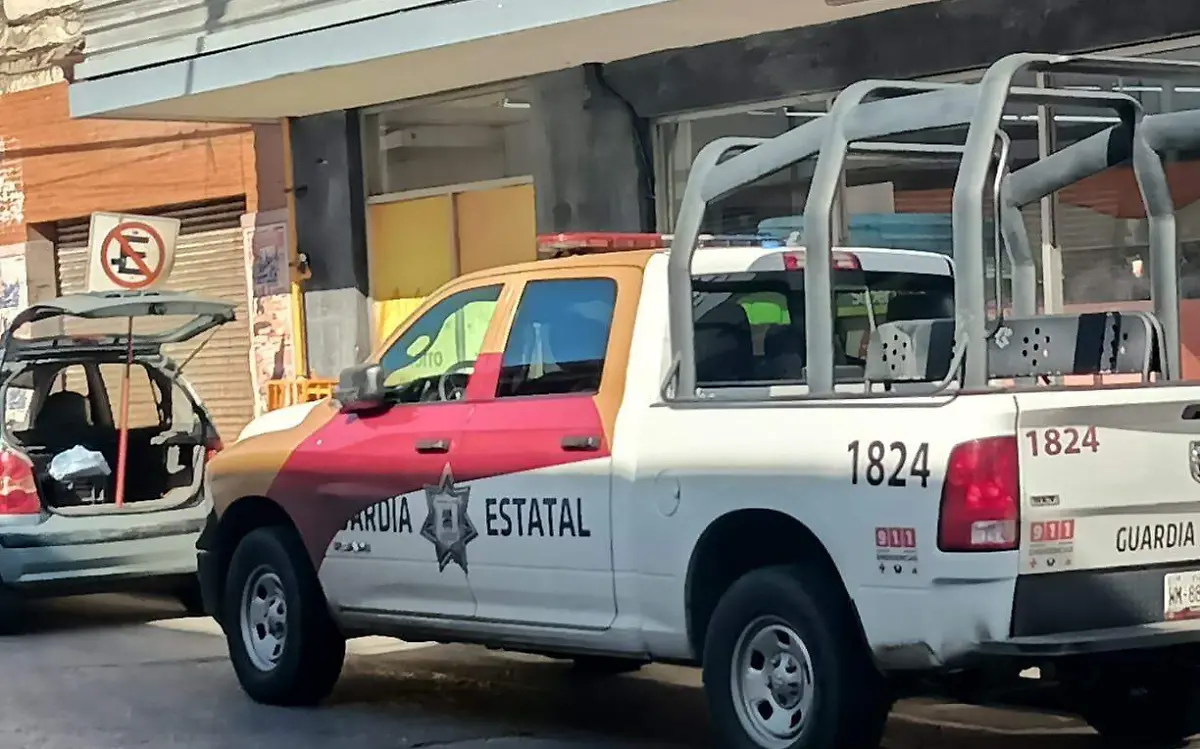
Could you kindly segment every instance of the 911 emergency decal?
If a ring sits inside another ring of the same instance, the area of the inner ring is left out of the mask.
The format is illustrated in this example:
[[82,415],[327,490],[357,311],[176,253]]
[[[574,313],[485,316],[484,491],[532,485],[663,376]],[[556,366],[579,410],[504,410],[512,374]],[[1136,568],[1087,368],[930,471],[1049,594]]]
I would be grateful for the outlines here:
[[1070,519],[1031,522],[1029,528],[1028,567],[1032,570],[1050,571],[1055,569],[1070,568],[1074,561],[1075,519]]
[[918,574],[917,564],[918,560],[916,534],[915,529],[910,527],[876,527],[875,532],[876,558],[880,574],[893,574],[898,575],[903,573]]

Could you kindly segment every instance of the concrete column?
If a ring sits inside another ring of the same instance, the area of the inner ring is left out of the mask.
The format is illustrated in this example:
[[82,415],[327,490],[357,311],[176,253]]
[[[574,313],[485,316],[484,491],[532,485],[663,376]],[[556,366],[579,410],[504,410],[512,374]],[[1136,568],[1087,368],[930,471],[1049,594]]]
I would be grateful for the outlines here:
[[[47,301],[59,296],[55,246],[49,237],[52,236],[53,225],[27,225],[27,240],[24,244],[26,297],[29,304]],[[52,318],[32,324],[28,331],[34,336],[56,335],[63,332],[62,318]]]
[[314,376],[336,378],[342,369],[362,361],[372,351],[369,330],[369,288],[364,193],[358,111],[341,111],[291,119],[290,127],[298,252],[307,257],[312,276],[303,283],[309,371]]
[[529,80],[531,95],[533,173],[536,195],[538,233],[573,231],[653,231],[655,214],[652,193],[652,156],[646,122],[636,116],[631,107],[604,84],[598,64],[538,75]]

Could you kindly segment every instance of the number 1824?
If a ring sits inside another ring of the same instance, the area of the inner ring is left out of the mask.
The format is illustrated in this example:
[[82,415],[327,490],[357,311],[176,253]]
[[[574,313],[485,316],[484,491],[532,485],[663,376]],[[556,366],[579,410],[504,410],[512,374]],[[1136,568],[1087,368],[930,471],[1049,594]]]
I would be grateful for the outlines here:
[[1096,427],[1091,426],[1082,429],[1074,427],[1054,428],[1027,431],[1024,436],[1029,442],[1032,457],[1052,457],[1062,455],[1081,454],[1085,448],[1094,454],[1099,448]]

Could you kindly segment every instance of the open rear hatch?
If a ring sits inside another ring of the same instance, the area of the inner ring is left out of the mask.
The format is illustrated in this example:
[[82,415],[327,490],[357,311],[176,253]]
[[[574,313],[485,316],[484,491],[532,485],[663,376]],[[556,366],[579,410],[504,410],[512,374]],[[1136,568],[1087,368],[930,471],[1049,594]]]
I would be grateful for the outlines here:
[[1155,386],[1052,390],[1017,393],[1022,509],[1021,575],[1018,581],[1013,630],[1015,636],[1048,636],[1200,617],[1200,385],[1159,385]]
[[[207,453],[221,444],[206,411],[173,370],[162,367],[159,355],[163,345],[185,342],[235,319],[233,304],[169,292],[106,292],[68,295],[33,305],[18,315],[0,340],[0,365],[5,370],[6,406],[10,400],[6,390],[19,384],[33,394],[27,428],[9,430],[7,441],[29,459],[43,505],[54,511],[68,514],[169,509],[191,502],[199,495]],[[135,375],[149,390],[131,386],[131,411],[142,416],[130,421],[124,508],[115,507],[123,365],[132,343]],[[64,465],[75,466],[70,475],[63,477]]]
[[[234,306],[228,303],[175,292],[93,292],[66,295],[31,305],[15,317],[0,341],[0,363],[13,359],[21,349],[35,348],[52,349],[63,346],[98,346],[125,350],[129,334],[110,324],[116,320],[134,320],[134,346],[138,351],[157,350],[166,344],[182,342],[235,319]],[[71,326],[68,321],[72,318],[93,323],[85,326]]]

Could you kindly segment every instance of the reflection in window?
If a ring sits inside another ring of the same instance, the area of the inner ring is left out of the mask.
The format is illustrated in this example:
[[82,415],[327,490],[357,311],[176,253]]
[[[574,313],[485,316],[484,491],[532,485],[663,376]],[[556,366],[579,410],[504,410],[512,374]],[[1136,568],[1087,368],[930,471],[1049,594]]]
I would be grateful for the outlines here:
[[401,401],[447,400],[450,396],[438,391],[439,380],[451,373],[459,373],[462,382],[455,385],[454,392],[461,395],[478,356],[502,289],[499,284],[458,292],[440,301],[411,323],[383,355],[380,362],[387,387],[404,390]]
[[[666,186],[667,199],[663,201],[658,225],[665,231],[670,230],[680,207],[690,168],[696,155],[712,141],[729,136],[769,138],[780,135],[822,116],[828,108],[830,94],[820,94],[782,105],[777,104],[749,106],[743,111],[694,117],[674,122],[665,122],[658,125],[658,149],[663,155],[665,172],[659,182]],[[803,164],[771,176],[750,187],[739,190],[714,204],[706,216],[702,231],[726,234],[754,234],[761,220],[801,212],[811,174],[811,164]]]
[[364,158],[369,194],[373,196],[426,188],[531,175],[534,143],[531,93],[520,85],[498,89],[422,99],[384,107],[364,115]]
[[[801,272],[771,271],[698,276],[693,283],[697,383],[703,387],[742,384],[802,384],[805,380],[806,341],[803,276]],[[953,316],[953,280],[948,276],[885,272],[836,271],[834,280],[836,313],[834,326],[835,362],[839,381],[862,381],[870,331],[887,321],[929,319]]]
[[[1142,301],[1150,299],[1148,227],[1141,196],[1128,162],[1058,191],[1055,212],[1056,243],[1062,250],[1064,303],[1071,305]],[[1167,176],[1176,207],[1180,260],[1180,290],[1185,298],[1200,298],[1200,258],[1195,251],[1200,240],[1200,153],[1179,151],[1165,155]],[[1175,81],[1094,75],[1051,75],[1049,83],[1055,87],[1082,87],[1125,94],[1137,100],[1147,115],[1200,107],[1200,81]],[[1116,124],[1114,113],[1094,108],[1055,107],[1053,137],[1059,150]],[[1174,59],[1200,59],[1200,49],[1181,49],[1150,55]]]
[[530,282],[523,293],[504,354],[497,395],[501,397],[598,392],[601,383],[616,296],[616,283],[610,279],[572,279]]

